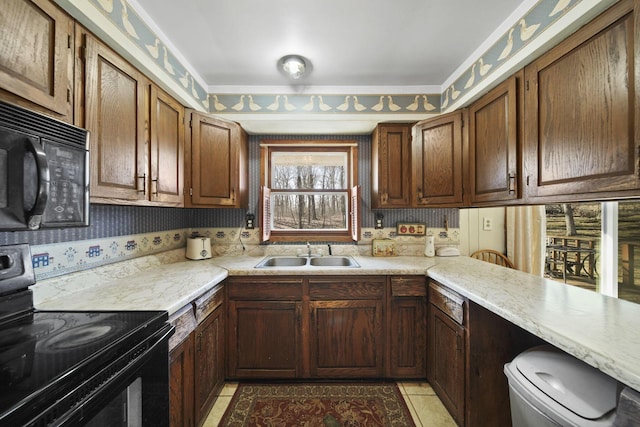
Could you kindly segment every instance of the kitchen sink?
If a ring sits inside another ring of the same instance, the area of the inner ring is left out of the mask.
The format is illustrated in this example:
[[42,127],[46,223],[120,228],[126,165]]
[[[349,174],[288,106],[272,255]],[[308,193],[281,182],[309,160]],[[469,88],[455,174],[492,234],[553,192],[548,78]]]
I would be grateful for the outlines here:
[[306,256],[302,257],[288,256],[267,256],[254,267],[257,268],[267,268],[290,267],[302,267],[306,266],[315,267],[334,267],[355,268],[359,268],[360,266],[351,256],[334,256],[310,257]]
[[312,257],[309,261],[309,265],[319,267],[352,267],[359,268],[360,266],[352,257],[346,256],[330,256],[326,257]]
[[277,256],[269,256],[264,259],[258,264],[254,268],[277,267],[299,267],[306,266],[308,261],[306,257],[299,257]]

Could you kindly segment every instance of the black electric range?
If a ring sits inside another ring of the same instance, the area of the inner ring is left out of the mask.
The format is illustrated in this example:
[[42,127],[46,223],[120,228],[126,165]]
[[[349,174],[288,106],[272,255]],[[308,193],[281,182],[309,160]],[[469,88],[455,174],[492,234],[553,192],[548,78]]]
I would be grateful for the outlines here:
[[167,322],[167,312],[145,311],[41,311],[33,309],[31,291],[7,277],[19,259],[28,258],[29,263],[16,270],[22,282],[33,276],[28,245],[0,246],[0,350],[0,425],[23,425],[38,426],[61,425],[102,425],[117,426],[168,425],[168,339],[174,330]]

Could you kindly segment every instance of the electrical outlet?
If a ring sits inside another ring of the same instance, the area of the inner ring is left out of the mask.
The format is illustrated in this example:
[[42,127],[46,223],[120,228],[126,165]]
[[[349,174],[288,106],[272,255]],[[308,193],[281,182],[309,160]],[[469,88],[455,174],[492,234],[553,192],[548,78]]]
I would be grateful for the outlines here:
[[384,214],[377,213],[375,216],[375,222],[374,229],[382,229],[384,228],[383,223]]
[[492,229],[492,219],[487,217],[484,217],[483,220],[483,230],[486,231],[491,231]]
[[246,215],[246,223],[245,228],[248,229],[253,229],[255,228],[255,224],[254,222],[255,218],[254,214],[249,213],[247,214]]

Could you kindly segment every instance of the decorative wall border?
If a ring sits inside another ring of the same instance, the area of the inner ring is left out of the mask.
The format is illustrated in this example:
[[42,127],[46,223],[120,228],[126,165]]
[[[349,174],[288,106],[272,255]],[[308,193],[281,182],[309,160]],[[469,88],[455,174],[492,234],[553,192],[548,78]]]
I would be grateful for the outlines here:
[[32,263],[37,280],[58,276],[130,259],[149,255],[186,246],[187,229],[179,229],[153,232],[126,236],[117,236],[100,239],[75,241],[51,244],[31,246]]
[[[400,115],[414,112],[441,113],[472,90],[478,88],[517,54],[521,52],[546,30],[584,0],[540,0],[521,17],[465,70],[439,94],[352,94],[334,95],[311,93],[305,95],[277,93],[267,95],[258,93],[210,94],[189,73],[186,68],[126,0],[86,0],[99,11],[125,36],[132,42],[171,79],[182,87],[187,94],[207,111],[214,113],[235,114],[265,114],[284,113],[329,115],[338,113]],[[608,0],[592,0],[593,7]],[[70,0],[55,0],[63,5]]]

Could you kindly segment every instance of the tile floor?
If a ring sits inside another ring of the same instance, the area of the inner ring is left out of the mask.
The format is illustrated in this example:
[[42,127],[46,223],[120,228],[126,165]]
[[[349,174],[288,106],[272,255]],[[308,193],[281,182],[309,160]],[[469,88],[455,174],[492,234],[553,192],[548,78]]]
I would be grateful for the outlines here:
[[[399,382],[398,386],[405,400],[417,427],[456,427],[455,423],[429,384],[425,382]],[[203,426],[204,427],[217,427],[237,387],[237,383],[226,383]]]

